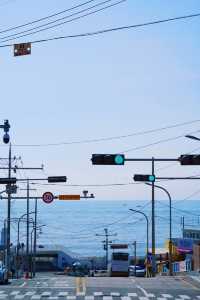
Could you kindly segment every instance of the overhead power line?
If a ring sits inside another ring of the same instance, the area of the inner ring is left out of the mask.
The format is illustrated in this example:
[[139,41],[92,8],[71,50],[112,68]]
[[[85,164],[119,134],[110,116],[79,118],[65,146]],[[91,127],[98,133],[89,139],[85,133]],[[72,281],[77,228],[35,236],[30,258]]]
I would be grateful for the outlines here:
[[[2,39],[1,43],[6,42],[12,40],[18,39],[23,37],[35,34],[41,32],[58,27],[71,22],[85,17],[96,13],[107,9],[122,3],[123,2],[127,1],[125,0],[121,0],[99,9],[82,15],[60,23],[56,23],[62,20],[64,20],[82,13],[93,9],[96,7],[103,5],[109,2],[114,1],[112,0],[106,0],[89,7],[74,13],[52,21],[26,30],[20,32],[5,36],[0,38],[1,41]],[[47,26],[52,24],[56,24],[55,25],[49,26]],[[38,30],[34,31],[36,29],[40,29]],[[41,27],[46,27],[44,28]],[[41,29],[38,28],[43,28]]]
[[97,0],[90,0],[85,2],[84,2],[80,4],[64,10],[58,12],[41,18],[25,23],[17,26],[11,27],[10,27],[7,29],[2,30],[1,29],[0,34],[11,31],[24,27],[35,24],[36,23],[49,19],[54,17],[65,13],[81,7]]
[[[57,40],[66,39],[76,38],[87,37],[92,36],[99,35],[112,32],[125,30],[134,29],[142,27],[145,27],[158,24],[171,22],[179,20],[189,19],[197,17],[200,17],[200,13],[196,13],[198,14],[193,14],[170,18],[143,23],[130,25],[118,27],[111,28],[99,30],[97,31],[83,33],[72,35],[60,36],[49,38],[36,40],[32,40],[31,42],[32,44],[48,42]],[[10,47],[14,45],[12,44],[5,44],[0,46],[1,48],[6,47]]]
[[[196,119],[198,120],[187,121],[187,122],[178,123],[171,125],[154,129],[146,130],[132,133],[125,135],[113,136],[100,138],[94,139],[89,139],[65,142],[52,143],[36,144],[12,144],[12,146],[17,147],[40,147],[59,146],[65,145],[82,144],[86,144],[100,142],[109,141],[118,140],[135,136],[138,136],[163,131],[165,130],[179,127],[189,125],[200,122],[200,119]],[[199,132],[199,130],[198,130],[196,131],[192,132],[195,133]],[[0,145],[0,147],[3,146],[5,145]],[[174,138],[178,138],[180,137],[176,137]],[[183,137],[183,135],[180,136]],[[145,147],[147,146],[146,144]]]

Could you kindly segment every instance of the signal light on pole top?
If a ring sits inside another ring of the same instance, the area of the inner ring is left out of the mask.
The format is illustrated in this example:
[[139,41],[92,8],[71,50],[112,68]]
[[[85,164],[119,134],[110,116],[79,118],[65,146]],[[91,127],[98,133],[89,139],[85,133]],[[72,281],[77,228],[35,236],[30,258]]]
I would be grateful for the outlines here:
[[125,156],[122,154],[93,154],[91,160],[93,165],[124,165],[125,160]]
[[200,165],[200,156],[199,154],[195,155],[194,154],[192,155],[181,155],[179,158],[179,162],[180,160],[181,165]]
[[138,181],[151,182],[155,182],[156,177],[154,176],[156,175],[149,175],[139,174],[135,174],[133,178],[135,180],[133,181]]

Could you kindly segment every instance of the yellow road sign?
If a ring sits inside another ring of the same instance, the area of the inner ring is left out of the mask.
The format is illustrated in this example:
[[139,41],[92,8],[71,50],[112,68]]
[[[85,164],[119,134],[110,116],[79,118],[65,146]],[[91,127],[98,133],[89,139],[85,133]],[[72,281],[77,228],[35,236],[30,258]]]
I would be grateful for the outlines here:
[[58,198],[60,200],[80,200],[80,195],[59,195]]

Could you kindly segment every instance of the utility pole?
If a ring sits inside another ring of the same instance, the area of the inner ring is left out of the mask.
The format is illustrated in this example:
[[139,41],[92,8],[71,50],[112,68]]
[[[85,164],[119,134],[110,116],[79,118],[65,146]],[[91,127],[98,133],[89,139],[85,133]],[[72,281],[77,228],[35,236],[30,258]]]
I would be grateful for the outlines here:
[[106,252],[106,270],[108,270],[108,257],[109,253],[108,248],[109,250],[109,244],[113,242],[110,239],[109,241],[109,237],[118,235],[116,233],[114,234],[108,234],[108,230],[106,227],[104,230],[105,234],[96,234],[96,236],[101,236],[105,237],[105,240],[103,241],[104,245],[104,249]]
[[[8,183],[8,195],[7,212],[7,226],[6,243],[6,260],[7,276],[7,280],[9,279],[10,265],[10,226],[11,208],[11,185],[12,184]],[[11,144],[10,142],[9,148],[9,152],[8,173],[8,177],[10,180],[11,176]]]

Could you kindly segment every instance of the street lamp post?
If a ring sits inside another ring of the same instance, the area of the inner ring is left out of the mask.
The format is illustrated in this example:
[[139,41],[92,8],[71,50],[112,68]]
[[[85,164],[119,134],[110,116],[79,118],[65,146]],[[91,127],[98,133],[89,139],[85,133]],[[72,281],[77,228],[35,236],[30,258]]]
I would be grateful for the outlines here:
[[[173,276],[172,263],[172,207],[171,202],[172,202],[170,193],[163,187],[159,185],[155,185],[154,183],[154,187],[155,187],[164,191],[167,195],[169,199],[169,224],[170,222],[169,231],[169,275],[172,276]],[[153,184],[147,183],[144,184],[151,186]]]
[[129,209],[130,211],[141,214],[145,217],[146,221],[146,257],[148,256],[149,248],[149,221],[147,215],[141,211],[133,209]]
[[[136,213],[138,213],[144,216],[147,223],[147,229],[146,227],[147,236],[146,251],[146,260],[148,259],[149,247],[149,220],[146,214],[139,210],[134,209],[130,208],[128,209]],[[146,269],[146,277],[148,273]]]

